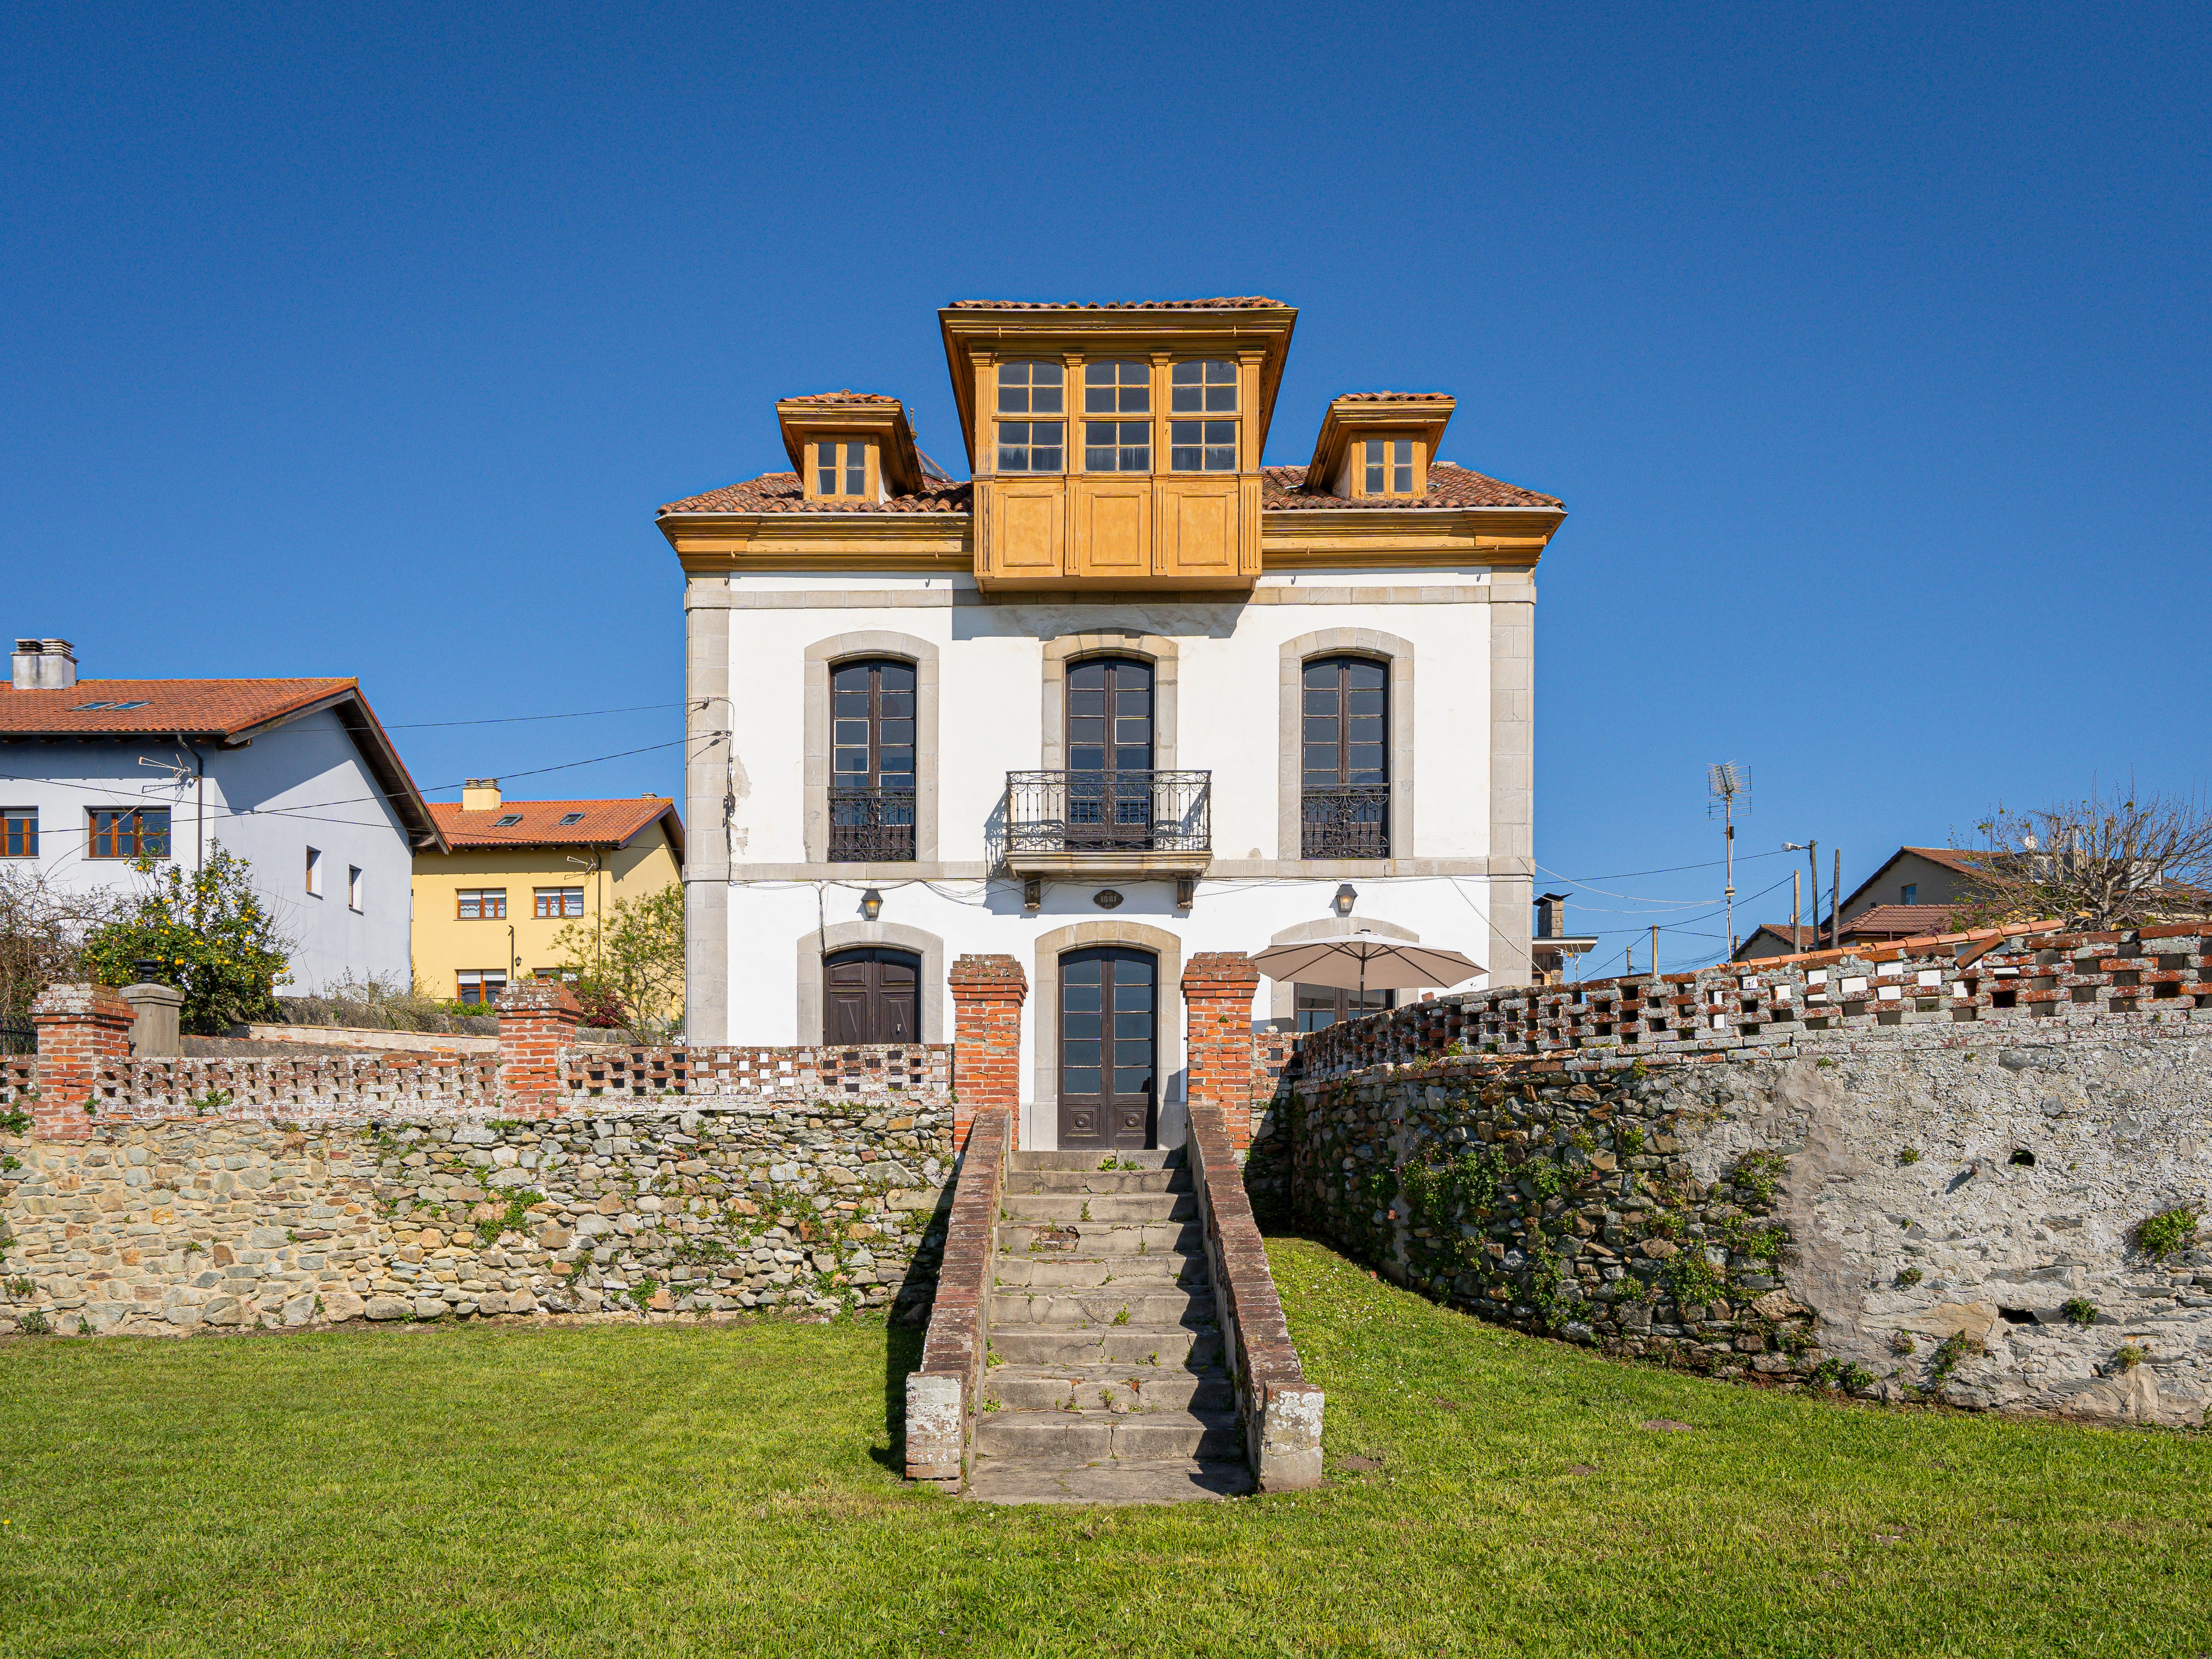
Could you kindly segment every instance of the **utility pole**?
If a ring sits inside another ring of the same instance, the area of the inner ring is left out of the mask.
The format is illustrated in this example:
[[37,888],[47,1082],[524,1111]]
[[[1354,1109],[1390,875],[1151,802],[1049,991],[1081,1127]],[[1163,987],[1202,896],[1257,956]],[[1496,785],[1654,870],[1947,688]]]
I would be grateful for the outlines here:
[[1726,876],[1724,892],[1728,952],[1731,958],[1739,945],[1732,917],[1735,890],[1733,876],[1735,830],[1733,817],[1738,807],[1748,812],[1750,803],[1750,787],[1747,770],[1733,763],[1720,763],[1709,768],[1709,816],[1722,816],[1724,821]]
[[1793,870],[1792,878],[1791,945],[1793,952],[1802,942],[1800,931],[1802,923],[1802,882],[1798,873]]
[[1831,894],[1831,930],[1830,948],[1840,950],[1840,848],[1832,849],[1832,882]]
[[1650,928],[1650,973],[1656,981],[1659,973],[1658,951],[1658,929],[1655,923]]

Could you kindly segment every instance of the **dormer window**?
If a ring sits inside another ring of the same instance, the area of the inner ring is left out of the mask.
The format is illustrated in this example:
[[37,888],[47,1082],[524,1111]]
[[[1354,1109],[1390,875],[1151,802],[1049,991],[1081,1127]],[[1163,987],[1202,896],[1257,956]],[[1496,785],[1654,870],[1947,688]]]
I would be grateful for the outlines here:
[[1416,469],[1413,439],[1370,439],[1364,441],[1364,495],[1406,496],[1414,494]]
[[[1059,473],[1064,467],[1064,422],[1060,419],[1000,419],[997,425],[997,471],[1002,473]],[[1065,369],[1060,363],[1042,361],[1017,361],[1000,365],[998,378],[998,412],[1003,416],[1061,416],[1064,412]]]
[[868,499],[868,442],[857,440],[823,440],[815,444],[815,495],[818,497]]

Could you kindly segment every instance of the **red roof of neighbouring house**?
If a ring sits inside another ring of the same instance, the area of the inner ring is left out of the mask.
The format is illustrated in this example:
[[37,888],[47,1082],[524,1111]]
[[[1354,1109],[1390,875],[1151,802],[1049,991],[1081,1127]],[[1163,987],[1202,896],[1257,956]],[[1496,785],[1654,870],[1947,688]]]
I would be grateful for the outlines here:
[[[492,810],[465,811],[456,803],[431,803],[428,807],[452,847],[457,850],[492,847],[553,846],[625,846],[643,830],[664,818],[679,866],[684,853],[684,830],[674,801],[667,797],[650,796],[612,799],[508,801]],[[515,824],[501,824],[500,819],[516,817]],[[578,819],[574,824],[561,822],[573,815]]]
[[1921,937],[1944,933],[1954,908],[1948,905],[1893,905],[1875,906],[1845,922],[1843,932],[1844,939]]
[[154,679],[82,678],[68,689],[22,690],[0,681],[0,743],[21,740],[192,739],[236,748],[288,722],[328,709],[349,734],[385,799],[401,820],[417,851],[445,845],[428,805],[353,678],[256,679]]

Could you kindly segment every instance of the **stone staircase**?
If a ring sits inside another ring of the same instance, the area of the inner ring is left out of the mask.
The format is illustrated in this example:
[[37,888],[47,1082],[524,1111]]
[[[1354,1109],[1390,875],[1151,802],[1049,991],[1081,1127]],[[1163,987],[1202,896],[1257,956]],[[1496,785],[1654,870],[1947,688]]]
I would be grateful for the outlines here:
[[1252,1490],[1233,1382],[1226,1370],[1195,1196],[1182,1150],[1127,1152],[1015,1152],[1010,1159],[996,1237],[988,1352],[968,1495],[998,1503],[1149,1503],[1213,1498]]

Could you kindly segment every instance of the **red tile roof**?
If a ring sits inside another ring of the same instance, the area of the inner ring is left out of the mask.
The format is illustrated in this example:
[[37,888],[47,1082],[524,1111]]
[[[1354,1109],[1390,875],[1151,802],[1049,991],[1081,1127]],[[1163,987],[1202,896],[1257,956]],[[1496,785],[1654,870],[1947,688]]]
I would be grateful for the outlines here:
[[358,696],[357,682],[349,678],[298,678],[295,679],[82,679],[68,690],[19,690],[0,682],[0,733],[14,735],[206,735],[232,737],[349,694]]
[[1911,853],[1962,874],[1972,875],[1978,873],[1973,854],[1954,848],[1902,847],[1899,851]]
[[[507,846],[624,846],[639,833],[665,816],[680,863],[684,847],[681,821],[673,801],[666,797],[649,796],[630,799],[507,802],[495,810],[465,811],[456,803],[429,803],[429,811],[454,849]],[[578,823],[563,826],[559,820],[572,814],[581,814]],[[516,824],[502,826],[496,821],[507,816],[520,818]]]
[[1168,301],[1096,302],[1061,301],[1027,301],[976,300],[951,301],[949,309],[1045,310],[1126,310],[1275,308],[1285,307],[1285,302],[1263,296],[1237,296]]
[[[805,499],[803,485],[796,472],[774,473],[661,506],[659,514],[690,513],[969,513],[973,500],[970,483],[952,483],[880,501]],[[1306,470],[1302,467],[1268,467],[1262,470],[1262,508],[1324,509],[1343,507],[1563,507],[1559,499],[1511,485],[1447,462],[1430,468],[1428,493],[1421,497],[1350,500],[1302,489]]]
[[1386,401],[1401,402],[1414,401],[1455,401],[1452,394],[1435,392],[1421,393],[1401,393],[1388,391],[1343,393],[1332,399],[1332,403],[1344,402]]
[[[1794,950],[1809,951],[1817,949],[1821,929],[1813,925],[1800,925],[1794,929]],[[1760,933],[1769,933],[1783,943],[1792,943],[1793,929],[1790,924],[1759,924],[1746,939],[1746,943]]]
[[416,850],[442,846],[436,823],[397,750],[352,678],[266,679],[82,679],[67,690],[20,690],[0,682],[0,738],[78,738],[112,737],[119,739],[181,737],[239,744],[291,719],[327,708],[346,731]]
[[1912,905],[1894,904],[1876,906],[1844,922],[1843,932],[1844,939],[1917,937],[1938,934],[1945,931],[1954,908],[1947,905]]
[[746,513],[968,513],[972,502],[969,483],[948,483],[883,501],[807,500],[799,474],[783,471],[661,506],[659,514],[689,513],[742,514]]
[[901,400],[895,397],[842,390],[837,392],[796,396],[778,400],[783,403],[833,406],[845,404],[899,405]]
[[1342,507],[1431,508],[1464,507],[1563,507],[1560,499],[1520,488],[1449,463],[1438,463],[1429,468],[1427,493],[1423,496],[1348,499],[1304,488],[1307,468],[1282,466],[1263,468],[1262,508],[1327,509]]

